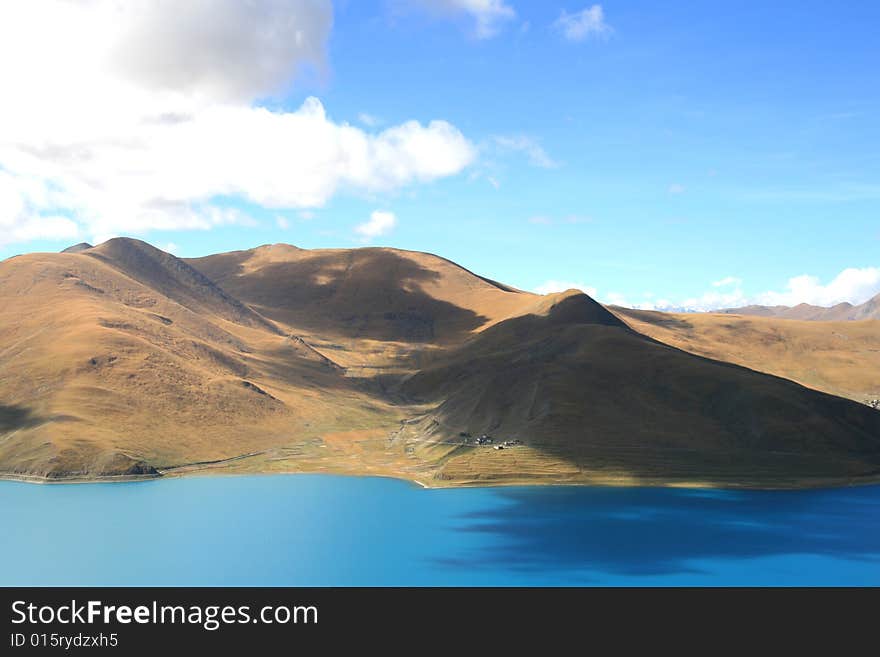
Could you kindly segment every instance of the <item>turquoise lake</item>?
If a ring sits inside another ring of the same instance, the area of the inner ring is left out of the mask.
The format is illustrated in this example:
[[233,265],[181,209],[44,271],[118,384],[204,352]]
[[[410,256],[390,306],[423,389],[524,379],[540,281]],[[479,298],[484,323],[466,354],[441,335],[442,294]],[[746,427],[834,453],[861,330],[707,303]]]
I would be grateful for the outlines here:
[[638,488],[555,487],[425,490],[398,480],[317,475],[292,475],[173,479],[121,484],[35,485],[0,481],[0,585],[204,585],[208,586],[481,585],[880,585],[880,487],[787,492],[744,492]]

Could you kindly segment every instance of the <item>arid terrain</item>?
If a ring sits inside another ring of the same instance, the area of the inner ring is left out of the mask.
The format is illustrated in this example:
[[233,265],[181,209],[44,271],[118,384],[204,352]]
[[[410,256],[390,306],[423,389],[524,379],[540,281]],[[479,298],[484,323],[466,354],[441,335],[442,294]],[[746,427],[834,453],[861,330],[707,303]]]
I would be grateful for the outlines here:
[[705,313],[673,314],[613,307],[613,311],[639,332],[686,351],[710,358],[730,362],[795,381],[805,386],[860,402],[880,397],[880,320],[847,321],[783,320],[776,318],[745,315]]
[[727,309],[720,312],[727,314],[748,315],[808,321],[853,321],[875,319],[880,319],[880,294],[859,305],[854,305],[846,302],[837,304],[829,308],[805,304],[801,304],[793,307],[785,306],[767,306],[753,305],[740,308]]
[[118,238],[94,247],[83,243],[64,252],[23,254],[0,262],[0,476],[37,481],[62,481],[157,477],[210,472],[330,472],[401,477],[432,486],[555,483],[659,484],[776,488],[862,483],[880,479],[880,413],[861,402],[880,395],[880,321],[803,321],[731,314],[677,315],[605,307],[578,291],[539,296],[486,279],[436,255],[381,248],[306,250],[283,244],[184,260],[134,239]]

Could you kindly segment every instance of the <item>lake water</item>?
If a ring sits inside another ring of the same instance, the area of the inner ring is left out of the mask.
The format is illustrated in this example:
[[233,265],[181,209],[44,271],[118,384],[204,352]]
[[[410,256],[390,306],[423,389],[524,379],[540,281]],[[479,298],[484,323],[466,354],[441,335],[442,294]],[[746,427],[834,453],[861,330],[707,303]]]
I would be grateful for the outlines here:
[[687,491],[674,489],[557,487],[427,490],[397,480],[313,475],[169,479],[139,483],[44,486],[0,481],[0,585],[725,585],[880,585],[880,487],[794,492]]

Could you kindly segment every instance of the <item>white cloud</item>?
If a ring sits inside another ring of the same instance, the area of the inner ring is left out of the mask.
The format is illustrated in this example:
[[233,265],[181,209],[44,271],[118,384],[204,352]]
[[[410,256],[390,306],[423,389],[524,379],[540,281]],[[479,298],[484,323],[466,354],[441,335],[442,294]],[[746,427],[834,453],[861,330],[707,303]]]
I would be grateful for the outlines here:
[[4,221],[0,221],[0,246],[16,242],[23,242],[40,239],[60,241],[58,240],[75,240],[79,235],[79,229],[76,223],[65,217],[59,216],[32,216],[11,225]]
[[106,17],[117,25],[117,36],[111,48],[113,66],[122,76],[159,90],[189,89],[225,98],[247,99],[280,91],[303,63],[319,67],[323,65],[326,41],[332,25],[332,3],[328,0],[261,0],[257,3],[234,0],[192,0],[164,3],[151,0],[127,0],[123,3],[91,2],[93,10],[106,8]]
[[712,282],[712,287],[727,287],[733,285],[738,286],[742,284],[742,280],[739,278],[731,276],[727,276],[719,280]]
[[494,143],[503,151],[520,152],[525,154],[532,165],[543,168],[556,168],[560,165],[551,158],[540,144],[534,138],[523,135],[514,135],[510,136],[494,136]]
[[158,246],[162,250],[172,254],[177,255],[179,251],[179,247],[176,243],[172,242],[168,242],[163,245]]
[[363,242],[367,242],[379,236],[389,233],[397,224],[397,217],[391,212],[377,210],[372,212],[368,221],[355,227],[355,232],[361,236]]
[[[416,4],[436,15],[441,16],[454,17],[464,15],[473,20],[475,37],[482,39],[491,38],[499,33],[504,24],[516,18],[516,11],[503,0],[416,0]],[[406,3],[398,0],[397,5],[401,8],[405,8]]]
[[0,245],[38,239],[63,240],[76,238],[79,234],[79,229],[76,223],[67,217],[47,211],[41,212],[39,208],[48,204],[54,193],[42,180],[36,178],[14,176],[0,168]]
[[8,0],[0,4],[0,69],[7,87],[38,94],[41,99],[51,97],[74,101],[78,95],[100,95],[102,100],[117,89],[102,90],[102,84],[112,80],[162,93],[180,93],[218,100],[247,100],[281,91],[302,66],[324,67],[325,47],[333,21],[331,0],[262,0],[258,3],[235,0],[191,0],[181,3],[146,0]]
[[564,9],[554,25],[564,36],[567,40],[577,42],[583,41],[590,37],[605,36],[613,30],[605,21],[604,11],[601,5],[596,4],[580,11],[569,14]]
[[322,0],[269,0],[258,5],[231,0],[185,2],[25,0],[0,3],[0,171],[0,202],[16,210],[4,213],[4,240],[20,241],[49,232],[66,236],[74,230],[93,237],[144,232],[154,229],[189,229],[251,221],[240,212],[223,208],[218,198],[238,198],[271,208],[317,208],[342,189],[360,193],[386,192],[456,174],[475,161],[476,147],[446,121],[408,122],[374,133],[330,119],[320,101],[312,97],[294,111],[270,110],[257,104],[259,98],[288,84],[301,65],[321,67],[332,17],[329,2]]
[[611,305],[615,305],[625,307],[629,307],[630,305],[624,295],[620,293],[614,292],[610,292],[602,297],[602,302]]
[[794,306],[804,303],[817,306],[828,307],[844,302],[856,305],[862,304],[880,293],[880,267],[847,268],[825,285],[815,276],[804,275],[791,278],[783,291],[768,291],[756,294],[747,294],[742,287],[743,281],[736,277],[728,276],[711,283],[712,289],[696,296],[677,300],[653,299],[651,294],[644,293],[642,302],[632,302],[627,296],[617,292],[599,294],[596,289],[583,284],[569,281],[550,280],[534,289],[536,293],[544,294],[563,291],[570,288],[580,289],[603,303],[640,309],[673,312],[709,312],[721,309],[742,307],[747,305]]
[[652,299],[651,295],[645,294],[641,302],[633,302],[625,295],[615,292],[611,292],[598,298],[602,303],[635,309],[677,313],[688,312],[701,312],[740,305],[744,305],[745,298],[740,289],[727,293],[722,293],[715,291],[708,292],[701,296],[677,301],[666,298]]
[[674,183],[669,186],[668,191],[669,194],[678,195],[683,194],[686,190],[685,186],[677,183]]
[[807,275],[797,276],[789,280],[784,292],[766,292],[757,296],[755,302],[764,305],[785,305],[792,306],[804,303],[820,306],[832,306],[845,301],[857,305],[865,302],[880,292],[880,267],[867,267],[865,268],[847,268],[824,286],[818,277]]
[[[678,303],[671,304],[674,308],[682,310],[703,312],[725,308],[729,308],[743,306],[749,304],[749,300],[741,288],[737,287],[724,293],[716,290],[707,292],[699,296],[686,299]],[[660,310],[667,309],[656,304],[655,308]]]
[[275,220],[277,227],[283,230],[287,230],[289,227],[289,220],[285,217],[281,215],[275,216]]
[[533,289],[535,292],[542,295],[546,294],[562,292],[572,289],[576,289],[581,291],[592,297],[596,296],[597,292],[596,288],[588,286],[581,282],[553,280],[549,280]]
[[783,291],[767,291],[755,294],[748,294],[742,289],[742,279],[730,276],[710,283],[714,289],[702,294],[676,302],[663,301],[634,304],[619,304],[645,309],[698,311],[702,312],[753,305],[778,306],[796,306],[803,303],[827,308],[845,301],[857,306],[880,293],[880,268],[876,267],[850,268],[843,271],[826,284],[822,284],[818,276],[802,275],[790,279]]
[[358,113],[358,121],[365,126],[369,128],[375,128],[383,123],[379,118],[367,113]]

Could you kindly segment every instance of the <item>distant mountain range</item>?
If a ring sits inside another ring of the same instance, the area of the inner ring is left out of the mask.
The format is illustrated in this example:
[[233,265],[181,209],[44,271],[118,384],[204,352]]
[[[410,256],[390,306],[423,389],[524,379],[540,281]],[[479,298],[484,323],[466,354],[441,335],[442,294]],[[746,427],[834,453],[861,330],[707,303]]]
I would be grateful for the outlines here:
[[490,280],[433,254],[382,248],[304,250],[284,243],[184,260],[138,240],[118,237],[96,246],[83,243],[59,253],[31,253],[0,261],[0,476],[39,480],[79,480],[157,477],[199,472],[332,472],[396,476],[435,486],[555,482],[789,487],[872,481],[880,478],[880,413],[851,399],[880,387],[865,359],[880,351],[876,328],[844,335],[838,324],[818,325],[720,316],[675,315],[606,308],[578,290],[540,296]]
[[725,309],[716,312],[728,314],[750,315],[809,321],[854,321],[870,319],[880,319],[880,294],[859,306],[844,302],[829,308],[804,304],[792,307],[786,306],[767,306],[753,305],[739,308]]

